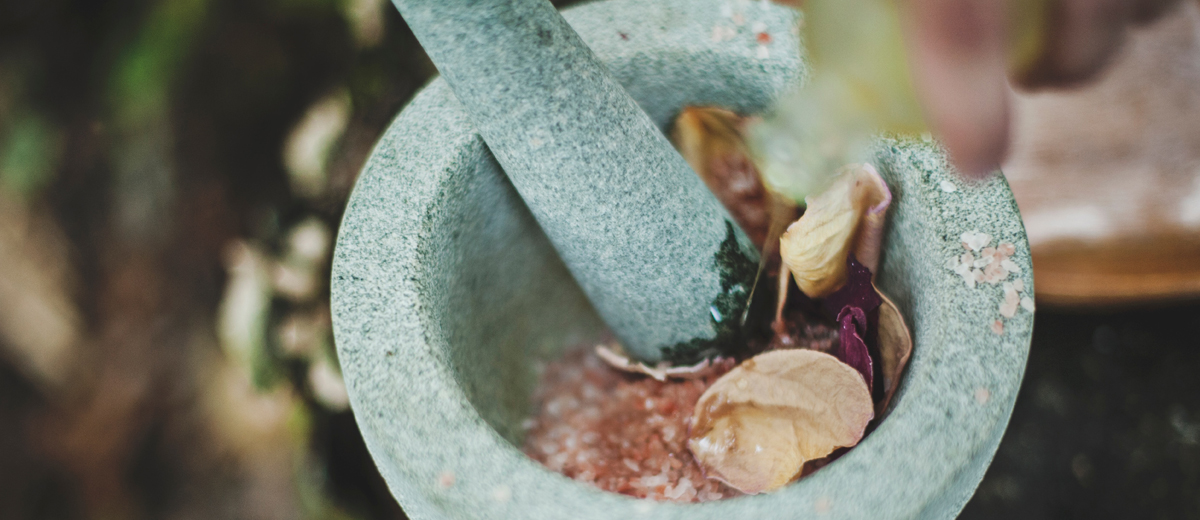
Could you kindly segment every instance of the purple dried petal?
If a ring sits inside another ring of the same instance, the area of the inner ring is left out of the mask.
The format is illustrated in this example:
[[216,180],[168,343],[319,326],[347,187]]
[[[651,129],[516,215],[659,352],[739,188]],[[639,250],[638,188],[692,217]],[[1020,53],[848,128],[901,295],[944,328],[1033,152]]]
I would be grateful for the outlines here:
[[830,316],[839,316],[844,308],[848,306],[858,308],[864,313],[869,314],[879,306],[882,301],[872,283],[872,274],[869,269],[857,261],[853,254],[848,259],[847,281],[842,287],[822,300],[823,307]]
[[848,306],[843,308],[837,319],[840,325],[840,332],[839,337],[840,347],[836,357],[859,372],[866,382],[869,390],[873,392],[873,363],[863,336],[868,326],[867,314],[858,307]]

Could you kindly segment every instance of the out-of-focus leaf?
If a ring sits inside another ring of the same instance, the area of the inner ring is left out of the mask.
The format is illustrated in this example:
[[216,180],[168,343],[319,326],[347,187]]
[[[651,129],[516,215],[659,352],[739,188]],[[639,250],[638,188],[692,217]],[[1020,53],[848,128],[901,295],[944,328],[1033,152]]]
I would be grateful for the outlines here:
[[328,177],[327,166],[330,154],[348,126],[351,109],[351,101],[349,93],[344,90],[340,90],[320,100],[310,107],[302,118],[291,131],[284,145],[283,158],[292,188],[296,194],[307,197],[317,197],[323,194],[327,186]]
[[348,0],[340,3],[343,15],[350,26],[354,35],[355,41],[360,48],[367,48],[374,47],[381,43],[385,34],[384,10],[391,7],[383,0]]
[[269,389],[275,381],[274,368],[270,361],[270,354],[267,350],[268,318],[272,293],[270,274],[271,261],[266,255],[251,245],[238,241],[228,247],[226,255],[226,267],[229,277],[223,298],[218,309],[217,328],[218,337],[223,348],[233,365],[244,371],[247,377],[260,390]]
[[74,274],[68,261],[67,238],[59,226],[48,215],[33,211],[19,199],[0,189],[0,355],[7,357],[31,379],[48,392],[65,387],[75,369],[82,332],[83,319],[71,296]]
[[863,310],[857,307],[845,306],[836,319],[840,325],[838,359],[852,367],[861,374],[868,386],[868,390],[872,390],[873,382],[873,365],[865,339],[868,328],[868,322],[867,317]]
[[170,87],[206,17],[207,0],[171,0],[157,3],[148,15],[132,45],[123,52],[114,67],[109,93],[118,124],[125,129],[138,129],[150,121],[165,117],[168,109]]
[[[828,190],[807,199],[807,209],[801,218],[791,225],[781,238],[780,247],[783,264],[794,277],[799,288],[810,298],[823,298],[841,287],[847,281],[846,260],[851,252],[864,254],[877,264],[884,212],[891,198],[890,193],[874,168],[869,163],[845,166]],[[860,244],[860,238],[870,242]],[[866,218],[869,213],[878,217]],[[864,230],[867,225],[873,229]]]
[[49,122],[34,113],[14,118],[6,129],[0,129],[0,134],[5,136],[0,143],[0,189],[5,189],[26,199],[30,198],[53,178],[61,150],[61,138]]
[[772,115],[750,129],[750,143],[768,181],[788,195],[801,199],[825,190],[831,180],[831,175],[840,165],[866,160],[871,152],[873,137],[880,132],[918,134],[925,130],[921,107],[917,102],[906,55],[898,3],[890,0],[805,0],[803,33],[805,50],[811,60],[812,72],[803,88],[783,98]]
[[898,386],[900,378],[913,350],[913,343],[911,334],[897,306],[881,292],[879,292],[882,302],[879,308],[878,321],[878,343],[880,359],[880,368],[882,373],[883,397],[877,405],[876,414],[881,415],[886,409]]
[[857,445],[874,413],[870,392],[859,373],[830,355],[808,350],[793,349],[766,352],[746,361],[719,379],[701,396],[695,408],[688,446],[709,477],[720,480],[741,491],[754,494],[779,488],[793,479],[801,470],[805,462],[827,456],[836,448]]

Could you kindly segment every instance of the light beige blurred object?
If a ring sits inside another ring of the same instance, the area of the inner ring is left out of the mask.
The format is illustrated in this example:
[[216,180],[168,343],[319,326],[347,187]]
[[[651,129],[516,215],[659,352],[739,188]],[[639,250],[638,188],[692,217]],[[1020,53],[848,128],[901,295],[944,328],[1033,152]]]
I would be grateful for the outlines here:
[[327,164],[331,153],[347,128],[352,107],[349,93],[344,89],[340,89],[315,102],[290,131],[283,149],[283,161],[289,176],[289,180],[294,193],[301,197],[312,198],[319,197],[325,190],[328,180]]
[[1033,254],[1038,302],[1066,305],[1095,305],[1139,302],[1200,296],[1200,2],[1184,2],[1173,12],[1151,25],[1133,30],[1124,49],[1098,80],[1082,89],[1062,92],[1016,93],[1013,149],[1004,169],[1024,217]]
[[49,216],[37,213],[23,203],[0,190],[0,354],[11,356],[29,378],[50,389],[58,387],[67,380],[71,367],[73,349],[80,337],[81,318],[70,294],[72,275],[67,257],[67,242],[62,232]]

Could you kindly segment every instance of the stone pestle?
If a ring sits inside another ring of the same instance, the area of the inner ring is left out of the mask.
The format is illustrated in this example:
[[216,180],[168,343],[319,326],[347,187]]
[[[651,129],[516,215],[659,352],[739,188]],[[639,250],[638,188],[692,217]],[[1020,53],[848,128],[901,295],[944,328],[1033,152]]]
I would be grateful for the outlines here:
[[392,0],[465,109],[487,145],[589,299],[631,356],[648,363],[689,363],[735,347],[740,335],[739,324],[757,268],[758,252],[715,197],[645,113],[547,0]]

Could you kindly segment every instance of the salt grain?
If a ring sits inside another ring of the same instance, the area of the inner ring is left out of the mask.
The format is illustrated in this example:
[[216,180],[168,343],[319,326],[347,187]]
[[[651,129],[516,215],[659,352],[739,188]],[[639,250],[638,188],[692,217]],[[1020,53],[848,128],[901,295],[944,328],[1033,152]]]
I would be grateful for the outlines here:
[[1010,273],[1020,273],[1021,269],[1011,260],[1006,258],[999,263],[1004,269]]
[[1017,292],[1014,286],[1010,283],[1004,283],[1004,301],[1009,304],[1016,305],[1019,301],[1019,297]]
[[733,39],[736,35],[736,30],[731,27],[718,25],[713,27],[711,37],[712,41],[717,43]]
[[1003,334],[1004,330],[1004,325],[1001,320],[997,319],[991,325],[991,330],[996,334]]
[[1022,279],[1016,279],[1013,283],[1013,287],[1019,292],[1023,292],[1025,290],[1024,283]]
[[1011,318],[1015,316],[1017,309],[1017,302],[1010,302],[1012,303],[1006,301],[1000,304],[999,309],[1000,314],[1006,318]]
[[511,499],[512,493],[511,489],[508,485],[501,484],[493,489],[492,496],[493,500],[499,503],[507,503]]
[[947,180],[943,180],[939,183],[939,187],[943,192],[952,193],[958,190],[956,187],[951,181]]
[[1001,264],[995,263],[990,263],[983,270],[984,279],[987,283],[995,285],[1007,278],[1009,273],[1003,268]]
[[961,234],[961,240],[971,251],[978,251],[989,244],[993,238],[988,234],[976,231],[969,231]]
[[1035,304],[1033,299],[1025,295],[1020,301],[1021,307],[1030,312],[1035,312]]
[[974,395],[975,399],[978,404],[982,405],[987,403],[990,399],[990,391],[986,388],[980,387],[975,390]]

